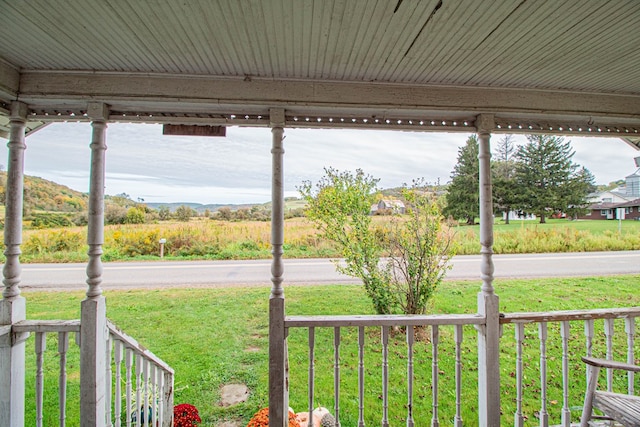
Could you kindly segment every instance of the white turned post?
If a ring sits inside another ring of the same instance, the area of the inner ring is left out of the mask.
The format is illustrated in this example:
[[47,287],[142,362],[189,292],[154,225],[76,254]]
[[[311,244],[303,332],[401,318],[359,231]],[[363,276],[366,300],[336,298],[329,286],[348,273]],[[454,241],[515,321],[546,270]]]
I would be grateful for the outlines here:
[[478,376],[479,398],[479,426],[500,426],[500,378],[499,355],[500,326],[499,321],[499,299],[494,292],[493,283],[494,266],[492,261],[493,231],[493,216],[491,174],[490,133],[495,127],[493,115],[479,115],[476,121],[479,143],[479,175],[480,221],[481,267],[482,288],[478,296],[478,313],[486,317],[486,323],[478,328],[478,354],[479,372]]
[[89,105],[88,114],[92,121],[91,161],[88,232],[89,259],[86,271],[88,287],[85,300],[81,302],[81,367],[81,395],[80,399],[81,419],[81,426],[105,426],[107,422],[105,405],[106,399],[106,343],[108,335],[106,321],[106,303],[101,287],[103,269],[101,259],[104,236],[104,203],[106,134],[108,110],[105,104],[93,103]]
[[286,381],[286,350],[284,320],[285,313],[284,292],[282,287],[284,268],[282,257],[284,240],[284,199],[283,140],[285,119],[284,110],[280,109],[270,109],[270,121],[272,132],[272,207],[271,232],[272,254],[271,278],[272,284],[269,307],[269,427],[284,427],[288,425],[288,389]]
[[[6,259],[3,270],[3,297],[0,301],[0,327],[7,326],[26,319],[26,306],[25,299],[21,297],[19,288],[21,269],[19,258],[21,253],[24,174],[25,129],[27,112],[27,105],[18,101],[11,104],[10,131],[5,203],[4,252]],[[27,334],[17,336],[9,332],[0,336],[0,427],[24,427],[25,371],[25,341]]]

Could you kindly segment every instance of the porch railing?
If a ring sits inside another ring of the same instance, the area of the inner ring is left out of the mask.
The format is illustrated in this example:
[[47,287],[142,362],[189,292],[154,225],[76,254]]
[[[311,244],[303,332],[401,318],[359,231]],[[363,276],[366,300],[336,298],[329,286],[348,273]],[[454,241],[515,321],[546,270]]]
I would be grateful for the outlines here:
[[[317,406],[326,406],[334,413],[337,425],[425,425],[428,419],[431,425],[477,425],[478,402],[477,379],[477,334],[473,328],[484,323],[484,318],[474,315],[444,315],[440,316],[288,316],[285,321],[288,334],[289,357],[306,352],[307,360],[289,360],[290,405],[301,405],[301,395],[306,395],[304,408],[310,412]],[[559,425],[566,426],[579,421],[585,392],[586,369],[579,357],[586,355],[633,362],[637,353],[635,338],[635,320],[640,314],[640,307],[635,308],[534,313],[513,313],[501,315],[501,341],[500,372],[494,374],[501,382],[502,425]],[[608,389],[632,391],[638,387],[632,374],[624,378],[617,378],[608,372]]]
[[[532,416],[539,419],[539,425],[546,426],[551,423],[569,427],[572,421],[579,422],[584,396],[588,372],[580,358],[585,355],[634,363],[636,354],[635,331],[636,318],[640,315],[640,308],[563,311],[540,313],[507,313],[500,322],[510,329],[510,333],[503,334],[502,343],[503,356],[501,362],[503,370],[509,370],[511,382],[503,379],[502,388],[515,390],[514,426],[523,427]],[[619,377],[615,378],[612,370],[607,371],[607,390],[634,393],[636,379],[631,371],[626,378]],[[538,362],[533,364],[532,356],[537,356]]]
[[[446,394],[453,410],[452,417],[455,425],[462,426],[463,408],[467,406],[468,390],[463,390],[463,385],[472,382],[477,385],[477,368],[471,374],[472,380],[463,367],[469,363],[463,347],[463,337],[468,335],[475,341],[473,334],[463,332],[465,328],[483,324],[485,318],[475,315],[429,316],[290,316],[285,319],[285,326],[289,331],[289,345],[290,350],[302,336],[294,333],[293,328],[305,328],[308,332],[308,372],[307,407],[310,414],[317,405],[330,407],[336,420],[336,425],[373,425],[381,423],[382,427],[399,424],[398,419],[391,419],[390,407],[403,407],[405,412],[403,423],[410,427],[415,424],[424,425],[426,413],[430,408],[431,425],[440,425],[441,394]],[[297,369],[290,369],[290,405],[295,401],[294,394],[305,393],[295,383],[300,376],[296,371],[302,361],[291,363]],[[316,390],[316,375],[318,371],[323,375],[333,371],[332,392],[325,387]],[[404,378],[406,386],[402,391],[402,398],[394,373]],[[357,366],[357,383],[354,390],[354,381],[345,381],[345,377],[351,376]],[[329,329],[330,337],[318,337],[317,328]],[[441,379],[443,369],[452,369],[454,373],[445,379]],[[397,349],[401,340],[407,343],[402,352]],[[441,364],[443,353],[448,355],[446,367]],[[373,373],[372,366],[380,370],[380,377]],[[351,396],[358,396],[355,406]],[[349,403],[343,408],[342,401],[346,399]],[[324,357],[318,357],[319,352],[324,352]],[[422,336],[428,327],[428,336]],[[329,361],[326,356],[331,352],[332,356]],[[379,335],[372,328],[380,329]],[[323,367],[315,369],[320,362]],[[424,366],[431,367],[425,372]],[[427,348],[424,338],[429,342]]]
[[[134,339],[118,329],[113,323],[107,321],[108,335],[106,374],[106,402],[107,426],[172,426],[174,371],[170,366],[141,345]],[[81,326],[80,320],[25,320],[6,328],[1,332],[16,334],[34,334],[34,343],[33,352],[35,359],[31,370],[34,374],[34,402],[25,417],[27,424],[39,426],[46,424],[67,425],[68,406],[75,405],[79,414],[80,373],[79,368],[79,348],[69,347],[70,335],[75,333],[76,344],[79,339]],[[57,353],[50,358],[58,358],[57,364],[48,362],[47,345],[57,342]],[[45,408],[55,407],[59,409],[53,413],[45,413]],[[57,390],[57,405],[50,403]],[[51,374],[56,371],[57,380],[49,378],[47,374]],[[29,365],[24,373],[29,372]]]

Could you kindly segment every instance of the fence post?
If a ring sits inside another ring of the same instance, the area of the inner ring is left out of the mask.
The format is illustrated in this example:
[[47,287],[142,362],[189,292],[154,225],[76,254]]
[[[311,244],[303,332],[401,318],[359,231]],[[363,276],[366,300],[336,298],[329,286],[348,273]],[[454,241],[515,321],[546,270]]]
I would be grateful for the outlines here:
[[20,294],[19,288],[21,269],[19,257],[21,253],[24,174],[25,129],[26,125],[27,105],[20,102],[13,102],[11,106],[9,147],[6,189],[4,239],[6,259],[3,270],[3,297],[0,301],[0,427],[24,427],[25,371],[25,340],[28,334],[17,336],[12,333],[11,325],[26,319],[26,301]]
[[478,116],[476,121],[479,143],[479,179],[480,213],[481,270],[482,286],[481,291],[478,295],[478,313],[486,318],[486,323],[478,328],[478,361],[479,425],[485,427],[500,426],[500,377],[499,354],[500,335],[499,312],[499,300],[492,287],[494,267],[492,259],[493,233],[493,208],[491,178],[490,132],[495,128],[494,116],[484,114]]
[[106,104],[90,103],[87,113],[92,120],[92,126],[90,186],[88,233],[89,259],[86,271],[88,287],[85,300],[81,303],[80,363],[81,379],[80,414],[82,427],[101,427],[107,425],[106,400],[106,348],[108,335],[106,320],[106,303],[101,287],[103,268],[101,258],[104,239],[104,201],[106,134],[108,111]]
[[285,119],[284,110],[280,109],[270,109],[270,116],[272,135],[272,218],[271,226],[272,256],[271,279],[273,283],[269,303],[269,427],[285,427],[288,423],[288,389],[286,381],[286,337],[284,325],[285,307],[284,292],[282,287],[284,267],[282,258],[284,238],[284,204],[283,139]]

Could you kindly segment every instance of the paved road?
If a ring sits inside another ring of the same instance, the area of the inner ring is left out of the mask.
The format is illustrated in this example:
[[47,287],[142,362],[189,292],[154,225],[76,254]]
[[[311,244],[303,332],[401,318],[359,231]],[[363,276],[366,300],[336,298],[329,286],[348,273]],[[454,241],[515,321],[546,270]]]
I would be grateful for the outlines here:
[[[103,289],[181,287],[270,286],[270,260],[256,260],[252,261],[176,261],[104,263]],[[640,251],[549,254],[494,255],[495,278],[517,278],[584,276],[595,276],[625,274],[640,274]],[[21,290],[56,289],[86,289],[85,264],[23,264]],[[357,280],[337,273],[331,261],[324,259],[285,260],[285,284],[336,284],[361,283]],[[480,256],[458,256],[453,259],[453,269],[448,272],[447,278],[453,280],[479,280]]]

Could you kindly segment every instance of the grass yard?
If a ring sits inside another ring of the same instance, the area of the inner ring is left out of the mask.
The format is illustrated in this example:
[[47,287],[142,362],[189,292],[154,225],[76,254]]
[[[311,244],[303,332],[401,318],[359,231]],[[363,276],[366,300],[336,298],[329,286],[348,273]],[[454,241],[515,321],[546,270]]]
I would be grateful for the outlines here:
[[[254,412],[267,404],[268,364],[268,287],[260,288],[136,290],[106,292],[109,319],[176,369],[175,402],[196,404],[203,419],[203,426],[213,426],[222,420],[241,419],[245,424]],[[495,284],[503,312],[560,310],[640,306],[640,295],[637,291],[640,275],[618,277],[529,280],[497,280]],[[316,314],[372,314],[370,303],[360,286],[306,286],[286,288],[287,313],[291,315]],[[357,425],[357,331],[347,328],[342,331],[341,360],[341,420],[344,427]],[[83,292],[29,292],[24,294],[27,300],[28,319],[78,319]],[[405,335],[396,331],[390,339],[390,422],[396,426],[406,413],[406,352]],[[306,330],[293,329],[289,338],[291,377],[290,405],[297,411],[306,411],[308,351]],[[381,420],[375,409],[380,405],[380,335],[377,329],[368,327],[365,359],[367,392],[365,396],[367,425],[377,425]],[[433,302],[432,313],[475,313],[480,282],[446,282],[439,290]],[[333,408],[333,362],[332,331],[316,331],[316,404]],[[415,377],[416,420],[430,417],[431,347],[427,339],[416,344]],[[467,425],[474,425],[477,379],[476,338],[472,327],[465,330],[463,391],[466,402],[463,416]],[[441,331],[440,380],[441,400],[439,409],[443,425],[449,425],[454,410],[452,400],[453,362],[450,329],[443,327]],[[502,343],[503,396],[502,401],[505,425],[512,425],[515,401],[513,328],[506,325]],[[536,328],[527,331],[528,343],[525,347],[525,369],[529,369],[526,380],[525,413],[534,423],[539,397],[539,380],[536,373],[538,344]],[[54,400],[45,403],[52,413],[45,416],[45,425],[57,425],[56,392],[57,377],[56,338],[50,337],[46,357],[46,396]],[[232,382],[242,382],[250,388],[251,394],[246,403],[227,408],[219,407],[219,387]],[[558,343],[550,338],[550,384],[557,389],[562,376],[553,371],[559,364]],[[77,388],[69,391],[68,425],[77,425]],[[578,375],[571,385],[572,392],[580,402],[584,388],[583,367],[574,366]],[[72,345],[75,356],[69,355],[69,383],[77,386],[77,347]],[[33,371],[28,371],[27,384],[28,388],[27,403],[33,405]],[[558,413],[558,392],[550,390],[549,404]],[[577,324],[572,330],[578,342],[585,332]],[[27,352],[33,355],[33,337],[27,344]]]

